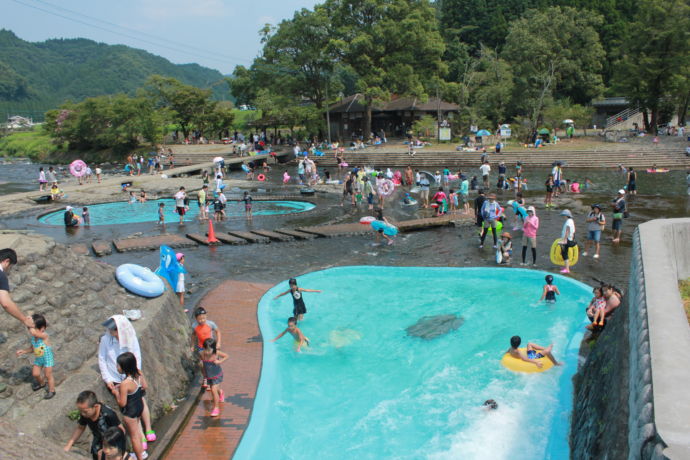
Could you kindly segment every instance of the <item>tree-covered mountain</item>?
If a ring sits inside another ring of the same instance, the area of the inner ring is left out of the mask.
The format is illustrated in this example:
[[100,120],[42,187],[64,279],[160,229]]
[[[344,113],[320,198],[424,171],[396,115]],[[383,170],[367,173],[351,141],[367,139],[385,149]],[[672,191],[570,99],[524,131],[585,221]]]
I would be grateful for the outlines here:
[[155,74],[174,78],[186,84],[213,90],[214,99],[221,100],[230,98],[223,75],[218,71],[195,64],[174,64],[166,59],[141,50],[122,45],[109,45],[85,39],[53,39],[42,42],[32,43],[21,39],[9,30],[1,29],[0,34],[0,117],[17,114],[32,116],[35,120],[42,119],[44,112],[57,107],[67,100],[80,101],[87,97],[124,93],[132,95],[142,86],[148,77]]

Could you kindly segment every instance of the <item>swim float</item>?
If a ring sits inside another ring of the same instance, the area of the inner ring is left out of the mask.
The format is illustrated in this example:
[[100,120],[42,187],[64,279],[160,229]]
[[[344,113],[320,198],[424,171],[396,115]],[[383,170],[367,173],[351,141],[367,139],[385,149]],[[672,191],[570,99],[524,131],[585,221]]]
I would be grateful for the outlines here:
[[[539,367],[533,363],[525,361],[524,360],[515,358],[508,353],[505,353],[501,360],[501,364],[508,369],[515,372],[534,373],[539,373],[550,369],[553,367],[553,363],[549,358],[544,357],[536,359],[538,362],[542,363],[542,368]],[[519,348],[518,350],[526,353],[526,348]]]
[[[560,237],[553,242],[550,251],[550,261],[556,265],[562,266],[566,265],[562,257],[561,248],[558,243],[562,241]],[[579,255],[579,250],[577,245],[569,248],[568,253],[571,267],[577,264]]]
[[669,172],[669,169],[665,168],[658,168],[654,169],[650,168],[645,171],[648,173],[665,173]]
[[87,166],[85,162],[81,160],[77,159],[79,160],[75,160],[70,164],[69,169],[71,174],[76,177],[81,177],[85,175],[87,170]]
[[242,163],[241,168],[244,172],[248,173],[250,172],[250,168],[245,164],[243,164]]
[[370,216],[364,216],[366,217],[362,217],[359,222],[362,224],[370,224],[377,219],[374,218],[376,217]]
[[[499,232],[503,229],[503,224],[499,219],[496,224],[496,231]],[[482,225],[481,230],[480,228],[479,232],[480,237],[482,233],[485,226],[485,222],[483,222]],[[488,234],[490,234],[493,232],[493,228],[489,228]],[[498,237],[498,233],[497,234]]]
[[383,221],[375,220],[370,223],[372,228],[376,231],[382,231],[384,235],[389,236],[396,236],[398,232],[398,228]]
[[165,286],[161,278],[148,268],[134,264],[121,264],[116,270],[115,275],[117,280],[124,288],[133,293],[141,296],[150,298],[162,295],[165,290]]
[[258,180],[260,181],[264,181],[266,180],[266,176],[263,174],[259,174],[257,177]]

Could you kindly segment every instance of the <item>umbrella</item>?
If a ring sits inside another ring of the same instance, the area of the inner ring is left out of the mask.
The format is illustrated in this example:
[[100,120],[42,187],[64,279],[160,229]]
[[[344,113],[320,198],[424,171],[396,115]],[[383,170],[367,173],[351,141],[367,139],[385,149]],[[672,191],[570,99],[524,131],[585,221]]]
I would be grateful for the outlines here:
[[214,163],[219,163],[224,161],[224,158],[219,156],[217,158],[216,156],[213,160]]
[[479,130],[475,135],[480,137],[489,136],[491,135],[490,131],[489,131],[485,129],[481,129],[483,130]]
[[566,119],[561,123],[566,124],[574,124],[574,121],[571,119]]
[[547,128],[543,128],[539,130],[538,134],[542,135],[546,135],[550,134],[550,132]]

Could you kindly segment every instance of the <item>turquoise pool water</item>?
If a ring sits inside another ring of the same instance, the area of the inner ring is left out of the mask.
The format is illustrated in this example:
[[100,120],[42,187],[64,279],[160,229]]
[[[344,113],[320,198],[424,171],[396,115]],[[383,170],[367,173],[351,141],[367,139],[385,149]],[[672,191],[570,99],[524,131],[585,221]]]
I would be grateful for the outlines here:
[[[175,213],[175,199],[162,199],[160,200],[150,200],[143,203],[116,202],[96,204],[88,206],[91,221],[91,225],[106,225],[151,222],[158,222],[158,207],[161,202],[165,204],[164,209],[166,223],[179,222],[179,215]],[[297,201],[254,201],[252,210],[254,216],[288,214],[309,211],[315,207],[313,203]],[[62,210],[39,217],[39,222],[50,225],[64,225],[64,210]],[[231,218],[245,215],[244,202],[227,201],[226,215]],[[198,216],[199,208],[196,202],[191,202],[185,220],[192,221]],[[76,214],[82,215],[82,207],[75,207]]]
[[[584,324],[584,307],[591,298],[591,288],[579,282],[555,275],[555,283],[562,293],[556,304],[549,305],[539,301],[546,272],[532,270],[497,268],[436,268],[359,266],[334,268],[298,277],[299,287],[322,290],[322,293],[303,293],[308,312],[300,327],[312,344],[300,354],[294,352],[292,339],[288,334],[274,344],[269,341],[284,329],[293,307],[290,295],[273,300],[273,296],[287,289],[286,281],[270,289],[259,303],[259,321],[265,344],[261,379],[251,419],[234,459],[310,459],[565,459],[570,455],[567,440],[572,397],[571,379],[577,368],[578,350]],[[520,374],[506,370],[498,363],[513,334],[540,344],[554,343],[554,355],[566,364],[544,373]],[[460,328],[430,341],[408,336],[404,330],[424,316],[454,313],[465,320]],[[500,408],[489,413],[480,407],[486,399],[496,399]]]

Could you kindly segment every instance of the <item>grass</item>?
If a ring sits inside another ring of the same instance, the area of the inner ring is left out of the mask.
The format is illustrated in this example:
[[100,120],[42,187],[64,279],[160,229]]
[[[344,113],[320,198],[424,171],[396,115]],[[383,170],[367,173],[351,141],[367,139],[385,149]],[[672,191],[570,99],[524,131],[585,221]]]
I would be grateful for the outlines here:
[[690,278],[679,282],[679,288],[685,311],[689,324],[690,322]]
[[35,160],[40,160],[48,158],[58,150],[58,146],[54,144],[50,136],[46,134],[39,128],[34,130],[30,131],[12,133],[4,137],[0,137],[0,156],[21,157],[26,157]]

